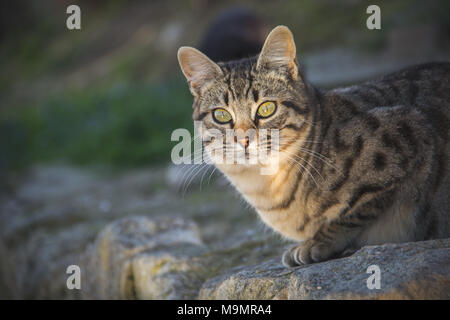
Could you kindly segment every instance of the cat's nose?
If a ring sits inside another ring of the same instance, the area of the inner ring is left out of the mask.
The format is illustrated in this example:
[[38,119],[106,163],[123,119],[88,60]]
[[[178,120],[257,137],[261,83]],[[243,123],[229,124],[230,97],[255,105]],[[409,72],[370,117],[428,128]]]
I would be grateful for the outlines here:
[[241,126],[237,125],[234,132],[234,140],[235,142],[240,144],[244,149],[248,148],[250,143],[254,138],[256,134],[255,130],[252,128],[247,127],[249,126]]
[[235,136],[234,139],[234,141],[240,144],[244,149],[248,147],[249,143],[249,137],[247,136]]
[[247,148],[249,144],[249,136],[248,138],[247,136],[243,138],[238,140],[239,144],[245,148]]

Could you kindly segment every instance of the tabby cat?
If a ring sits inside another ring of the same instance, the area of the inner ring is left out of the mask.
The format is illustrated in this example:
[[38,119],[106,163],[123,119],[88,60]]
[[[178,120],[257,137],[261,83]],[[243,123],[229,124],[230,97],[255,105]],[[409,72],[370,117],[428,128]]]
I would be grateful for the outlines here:
[[[323,92],[308,83],[299,68],[293,35],[286,26],[278,26],[270,32],[259,55],[252,58],[220,63],[215,63],[199,51],[190,47],[181,47],[178,52],[178,60],[194,97],[193,119],[203,123],[202,137],[211,129],[220,130],[279,129],[278,171],[272,175],[261,175],[260,164],[225,164],[213,159],[216,165],[243,196],[256,210],[263,221],[286,238],[301,242],[285,251],[282,262],[289,267],[323,261],[344,255],[363,246],[394,242],[416,241],[450,236],[449,120],[450,110],[450,63],[432,63],[414,66],[362,84]],[[206,151],[224,147],[228,150],[259,148],[257,135],[240,135],[230,144],[218,139],[205,141]]]

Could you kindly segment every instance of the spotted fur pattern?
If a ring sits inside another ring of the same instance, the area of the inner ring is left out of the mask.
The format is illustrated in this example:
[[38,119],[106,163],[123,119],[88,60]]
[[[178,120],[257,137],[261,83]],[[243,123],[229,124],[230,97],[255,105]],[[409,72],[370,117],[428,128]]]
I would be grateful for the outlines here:
[[[255,209],[266,224],[287,238],[301,242],[285,252],[283,262],[287,267],[327,260],[353,251],[365,245],[423,240],[450,237],[450,204],[449,151],[450,63],[432,63],[416,66],[361,84],[324,92],[315,88],[307,82],[298,67],[292,34],[287,27],[279,26],[270,33],[259,57],[216,64],[193,48],[182,47],[179,52],[179,61],[194,96],[193,119],[202,121],[205,128],[226,129],[280,129],[280,148],[279,169],[275,175],[260,175],[259,166],[216,164],[236,188]],[[255,117],[257,106],[265,101],[276,101],[277,109],[274,115],[266,119]],[[215,123],[211,111],[218,106],[232,113],[233,120],[226,125]]]

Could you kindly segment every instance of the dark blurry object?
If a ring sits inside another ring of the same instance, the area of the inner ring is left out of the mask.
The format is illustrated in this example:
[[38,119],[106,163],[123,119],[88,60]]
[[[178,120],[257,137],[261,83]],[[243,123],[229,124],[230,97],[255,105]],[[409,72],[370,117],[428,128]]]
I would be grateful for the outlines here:
[[7,35],[13,36],[17,36],[17,32],[21,32],[26,29],[32,26],[37,20],[34,14],[33,10],[33,6],[28,3],[24,0],[18,0],[16,1],[2,1],[0,4],[0,39],[3,40],[7,37]]
[[200,50],[215,62],[239,59],[255,55],[259,53],[269,30],[268,24],[259,16],[249,9],[241,7],[234,7],[219,14],[213,21],[207,31],[200,45]]

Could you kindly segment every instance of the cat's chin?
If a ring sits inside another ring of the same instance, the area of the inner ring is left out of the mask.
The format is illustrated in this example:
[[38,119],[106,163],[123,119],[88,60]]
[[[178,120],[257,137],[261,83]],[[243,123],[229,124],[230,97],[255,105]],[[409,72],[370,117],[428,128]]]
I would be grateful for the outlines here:
[[276,164],[272,163],[266,164],[259,163],[253,164],[249,163],[237,164],[230,164],[218,163],[214,165],[225,174],[240,174],[249,173],[263,176],[276,174],[279,170],[280,167]]
[[226,173],[231,173],[247,171],[251,171],[260,169],[260,165],[259,164],[241,163],[234,163],[230,164],[222,163],[214,163],[215,166],[220,170]]

